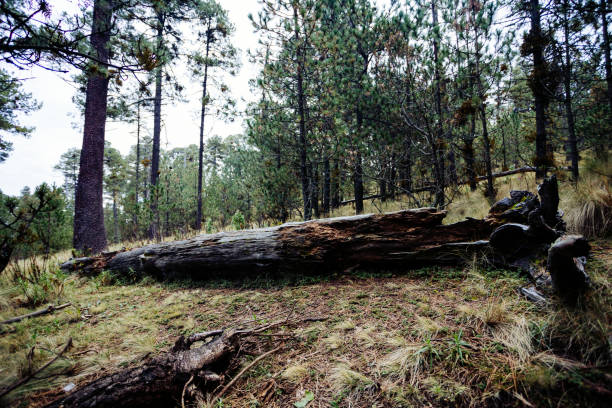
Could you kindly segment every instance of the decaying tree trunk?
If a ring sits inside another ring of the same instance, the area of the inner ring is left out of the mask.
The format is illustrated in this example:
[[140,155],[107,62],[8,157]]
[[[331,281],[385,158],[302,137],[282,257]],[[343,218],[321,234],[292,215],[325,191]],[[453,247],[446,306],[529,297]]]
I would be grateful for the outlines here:
[[539,198],[529,191],[512,191],[509,197],[495,203],[486,218],[480,220],[471,218],[449,225],[441,224],[447,212],[429,208],[400,211],[394,213],[361,215],[283,224],[277,227],[202,235],[187,240],[156,244],[123,252],[106,253],[96,257],[73,259],[62,265],[63,270],[76,270],[86,273],[97,273],[103,270],[135,276],[149,275],[162,279],[188,278],[195,279],[258,277],[262,273],[284,275],[294,273],[320,274],[354,268],[400,268],[405,269],[434,264],[460,265],[470,261],[477,255],[498,266],[519,269],[534,279],[538,268],[534,260],[545,260],[551,244],[564,233],[565,225],[558,210],[559,197],[556,177],[552,176],[538,187]]
[[286,224],[270,228],[201,235],[191,239],[152,245],[124,252],[105,254],[97,257],[74,259],[62,265],[63,270],[78,270],[94,273],[104,269],[120,273],[147,274],[165,279],[183,277],[206,279],[216,276],[229,277],[233,275],[247,276],[262,272],[280,273],[301,271],[308,272],[340,271],[357,266],[367,267],[404,266],[408,263],[460,263],[472,258],[473,250],[481,250],[483,243],[472,243],[487,238],[498,224],[497,220],[482,220],[470,219],[450,225],[441,225],[446,213],[432,208],[426,208],[385,214],[353,216]]
[[[164,354],[147,359],[140,365],[107,374],[77,389],[68,395],[48,404],[45,408],[142,407],[146,408],[176,406],[186,395],[187,385],[192,385],[195,395],[211,400],[218,399],[222,394],[244,371],[240,373],[230,382],[225,381],[234,359],[238,357],[245,344],[244,339],[258,335],[266,331],[282,326],[291,327],[307,322],[326,320],[326,317],[303,318],[297,321],[282,320],[265,325],[246,329],[218,330],[194,334],[186,338],[182,336],[177,340],[173,348]],[[227,384],[222,391],[215,394],[218,386],[224,382]],[[192,344],[202,341],[206,342],[199,347],[191,349]],[[187,395],[188,399],[193,401],[193,395]],[[272,352],[268,352],[261,355],[262,358]]]

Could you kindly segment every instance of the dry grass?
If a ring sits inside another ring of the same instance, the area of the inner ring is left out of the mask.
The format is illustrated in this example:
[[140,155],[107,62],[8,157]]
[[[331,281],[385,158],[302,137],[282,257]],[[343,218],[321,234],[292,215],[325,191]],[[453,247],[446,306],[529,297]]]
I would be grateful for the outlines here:
[[[452,268],[433,268],[389,275],[354,274],[330,280],[309,278],[308,283],[245,282],[241,288],[230,282],[218,282],[201,285],[190,282],[162,283],[149,280],[128,284],[105,272],[96,278],[65,277],[61,295],[49,298],[49,302],[71,301],[74,306],[56,313],[16,323],[0,334],[0,388],[28,373],[27,352],[35,346],[33,368],[42,365],[71,336],[75,345],[57,365],[1,401],[6,406],[41,406],[70,382],[80,384],[100,374],[139,362],[146,354],[166,351],[179,335],[223,327],[245,321],[269,321],[291,313],[301,316],[330,316],[328,320],[296,328],[289,339],[274,338],[260,341],[261,353],[284,341],[287,347],[263,361],[237,383],[223,401],[225,407],[255,407],[262,391],[273,381],[273,394],[266,407],[290,407],[310,390],[315,396],[309,407],[373,407],[457,406],[461,407],[508,406],[607,406],[607,401],[588,384],[611,388],[605,373],[596,367],[610,366],[608,337],[611,332],[612,299],[611,290],[612,241],[594,242],[594,258],[587,266],[595,288],[577,308],[570,309],[555,303],[542,310],[517,296],[516,287],[527,283],[511,272],[481,269],[476,262],[462,272]],[[35,310],[25,302],[23,293],[6,274],[0,277],[0,320]],[[468,216],[483,217],[489,209],[480,191],[456,198],[449,210],[448,223]],[[499,199],[513,189],[534,189],[533,175],[521,175],[497,181]],[[561,209],[575,208],[574,195],[563,183]],[[402,209],[402,203],[386,202],[384,211]],[[377,213],[377,202],[365,209]],[[351,207],[344,207],[342,215],[349,215]],[[61,260],[68,258],[68,253],[57,256]]]
[[[561,194],[562,201],[561,202],[562,208],[567,208],[567,213],[565,217],[568,227],[569,232],[583,235],[588,238],[594,238],[610,236],[612,233],[612,189],[610,183],[610,177],[602,175],[585,175],[576,186],[567,185],[565,189],[565,194]],[[612,168],[609,172],[612,173]]]
[[[581,366],[605,365],[607,336],[611,326],[607,319],[611,310],[609,276],[611,259],[608,242],[601,242],[595,248],[596,260],[587,264],[597,287],[580,313],[558,306],[542,311],[519,297],[514,289],[525,282],[511,273],[469,267],[460,278],[454,269],[435,268],[387,277],[353,276],[295,286],[276,286],[273,282],[250,288],[220,288],[209,285],[199,286],[191,283],[167,284],[146,280],[129,286],[116,283],[104,285],[101,278],[85,279],[72,276],[66,280],[63,300],[72,301],[75,307],[16,324],[0,337],[0,353],[5,356],[0,366],[0,387],[10,383],[27,372],[26,353],[35,345],[34,367],[41,364],[71,336],[75,346],[60,363],[44,374],[53,376],[29,383],[2,401],[9,406],[18,406],[20,401],[40,404],[71,381],[79,384],[101,373],[139,362],[145,354],[166,351],[178,336],[252,320],[267,321],[292,313],[302,316],[330,316],[329,320],[295,328],[293,340],[261,340],[261,353],[285,341],[286,347],[252,369],[224,399],[224,406],[251,408],[271,379],[275,381],[274,394],[267,407],[290,407],[310,390],[316,397],[309,407],[485,406],[495,400],[507,406],[522,406],[521,398],[537,406],[556,405],[563,394],[563,405],[597,406],[597,395],[583,391],[569,380],[584,375]],[[2,288],[7,294],[0,318],[28,312],[3,281]],[[557,390],[571,388],[571,398]]]

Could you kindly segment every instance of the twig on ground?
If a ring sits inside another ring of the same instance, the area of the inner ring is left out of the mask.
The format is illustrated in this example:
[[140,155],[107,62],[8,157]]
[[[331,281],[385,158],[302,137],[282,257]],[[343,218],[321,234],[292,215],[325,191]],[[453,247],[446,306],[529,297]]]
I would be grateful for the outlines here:
[[0,324],[9,324],[13,323],[18,322],[25,319],[51,313],[65,308],[71,306],[71,301],[62,305],[56,306],[50,305],[44,309],[39,310],[28,314],[11,318],[0,322]]
[[227,391],[230,387],[236,383],[236,381],[250,369],[260,361],[276,351],[280,350],[283,346],[279,346],[261,355],[254,360],[248,365],[244,368],[226,385],[223,388],[219,393],[217,393],[213,399],[213,401],[219,400]]
[[26,383],[52,364],[57,360],[69,349],[72,344],[72,339],[70,337],[60,352],[52,359],[34,372],[9,386],[0,392],[0,398],[4,396],[20,386]]

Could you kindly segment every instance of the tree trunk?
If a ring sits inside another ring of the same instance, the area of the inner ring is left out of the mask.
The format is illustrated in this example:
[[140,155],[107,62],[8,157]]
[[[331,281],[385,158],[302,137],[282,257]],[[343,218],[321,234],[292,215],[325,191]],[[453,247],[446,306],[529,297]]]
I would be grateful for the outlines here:
[[105,65],[109,60],[109,52],[110,30],[112,22],[113,1],[107,0],[96,0],[94,3],[92,32],[90,42],[101,65],[97,71],[89,76],[87,83],[84,122],[84,133],[80,161],[79,176],[76,189],[75,200],[74,235],[73,242],[74,248],[80,251],[96,253],[101,251],[107,246],[103,209],[103,170],[105,127],[107,111],[108,78]]
[[[207,34],[206,51],[206,55],[204,73],[204,77],[202,85],[202,99],[199,136],[199,148],[198,171],[197,196],[197,209],[195,227],[197,231],[201,231],[202,217],[202,194],[203,172],[204,135],[205,115],[206,115],[207,95],[208,65],[208,61],[210,49],[210,39]],[[207,33],[210,31],[210,23],[209,21]]]
[[[600,0],[600,10],[602,21],[602,45],[605,62],[605,68],[607,87],[607,93],[609,108],[610,121],[612,122],[612,68],[610,43],[608,28],[608,17],[607,0]],[[601,150],[603,153],[602,159],[607,162],[609,158],[608,149],[610,148],[611,138],[609,134],[606,140],[601,141],[603,145]]]
[[536,178],[542,178],[546,176],[546,172],[550,163],[547,157],[546,113],[546,107],[548,98],[545,87],[543,83],[543,78],[546,74],[546,67],[542,42],[543,35],[541,29],[541,18],[539,0],[530,0],[530,13],[531,27],[529,37],[533,58],[533,68],[530,81],[530,85],[534,98],[536,118],[536,157],[534,165],[537,167]]
[[312,162],[310,165],[310,180],[311,184],[310,189],[310,199],[311,207],[313,211],[315,219],[320,217],[319,206],[319,183],[318,166]]
[[330,209],[330,192],[331,188],[330,167],[330,162],[329,157],[326,157],[324,161],[324,169],[323,192],[323,212],[324,216],[329,215]]
[[331,176],[331,208],[334,209],[338,208],[340,204],[340,178],[339,159],[335,158],[333,162],[334,162],[333,168]]
[[[153,146],[152,148],[150,181],[151,199],[151,208],[152,218],[149,233],[149,239],[160,239],[159,226],[158,194],[157,187],[159,175],[160,148],[161,128],[161,112],[162,94],[163,66],[156,67],[155,80],[154,111]],[[160,53],[163,43],[164,20],[163,16],[158,16],[157,41],[157,49]]]
[[[436,122],[436,130],[435,139],[432,144],[434,165],[434,174],[436,182],[435,199],[435,206],[439,208],[443,208],[445,204],[445,166],[443,134],[441,99],[441,79],[439,61],[439,41],[438,34],[434,34],[433,47],[435,71],[434,85],[435,89],[435,106],[437,119]],[[431,1],[432,15],[432,21],[434,30],[438,29],[438,13],[435,0]]]
[[75,259],[62,265],[63,270],[81,270],[87,273],[99,272],[103,269],[119,273],[146,274],[165,279],[185,277],[204,280],[219,277],[227,278],[245,276],[254,276],[259,273],[276,273],[341,271],[359,265],[363,267],[405,267],[409,265],[457,263],[469,262],[472,258],[473,250],[482,249],[482,244],[469,242],[488,238],[495,225],[486,220],[469,219],[452,225],[441,225],[446,212],[430,208],[404,211],[389,214],[363,215],[327,219],[298,223],[289,223],[270,228],[227,232],[209,235],[202,235],[188,240],[156,244],[126,252],[105,254],[99,257]]
[[563,9],[564,7],[564,19],[563,23],[564,35],[565,60],[564,73],[564,81],[565,95],[564,102],[565,106],[568,130],[568,138],[569,156],[571,163],[572,176],[574,181],[578,181],[579,176],[578,159],[579,161],[578,153],[573,110],[572,103],[571,82],[572,70],[569,41],[570,41],[569,24],[569,0],[564,0]]
[[486,113],[485,107],[483,103],[481,103],[479,108],[483,133],[484,149],[485,163],[487,184],[486,193],[486,197],[495,197],[495,192],[493,182],[493,176],[491,158],[491,149],[487,126]]
[[355,159],[354,167],[353,180],[354,188],[355,206],[355,210],[356,214],[362,214],[364,209],[363,199],[364,193],[363,184],[362,163],[362,159],[361,152],[358,150]]
[[307,140],[305,120],[305,115],[306,105],[303,85],[304,75],[303,71],[304,67],[303,52],[302,48],[299,43],[300,39],[298,20],[298,9],[297,4],[293,4],[294,18],[294,32],[297,48],[297,87],[299,134],[300,174],[302,187],[303,209],[303,213],[304,220],[310,220],[312,217],[312,210],[309,189],[311,188],[308,176],[307,149]]
[[142,101],[138,101],[137,112],[137,135],[136,154],[135,189],[134,187],[135,195],[135,206],[133,218],[134,230],[134,238],[137,238],[138,225],[139,205],[140,174],[140,154],[140,139],[141,109],[140,105]]
[[114,238],[114,242],[116,243],[120,242],[119,226],[118,219],[117,197],[117,191],[113,191],[112,194],[113,206],[112,208],[113,212],[113,216]]

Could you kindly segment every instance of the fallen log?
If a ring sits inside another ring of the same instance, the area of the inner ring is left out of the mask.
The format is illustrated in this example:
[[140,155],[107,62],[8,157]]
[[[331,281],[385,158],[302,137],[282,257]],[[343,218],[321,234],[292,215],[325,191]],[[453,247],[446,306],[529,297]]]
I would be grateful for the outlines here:
[[[226,384],[220,392],[215,393],[230,371],[245,345],[244,339],[262,335],[267,331],[282,326],[291,327],[313,320],[308,318],[297,321],[281,320],[266,325],[249,328],[212,331],[193,335],[187,338],[181,337],[177,340],[173,348],[167,352],[150,358],[139,365],[106,374],[76,389],[69,394],[48,404],[46,408],[141,407],[159,407],[176,406],[179,400],[184,406],[185,394],[189,385],[193,385],[195,395],[207,394],[208,398],[214,400],[222,395],[247,371],[261,360],[279,349],[279,346],[261,355]],[[190,348],[197,341],[203,341],[209,338],[213,339],[198,347]]]
[[478,241],[485,240],[499,223],[496,219],[485,220],[469,219],[450,225],[441,225],[446,213],[429,207],[386,214],[374,214],[289,223],[269,228],[201,235],[187,240],[156,244],[123,252],[106,254],[94,257],[74,259],[62,264],[62,270],[95,273],[105,270],[123,274],[150,275],[163,279],[186,277],[194,279],[208,279],[215,277],[247,276],[263,272],[280,273],[294,272],[321,273],[332,271],[341,271],[358,266],[395,267],[428,264],[456,264],[471,260],[475,251],[481,251],[486,244]]

